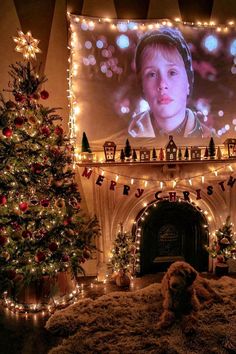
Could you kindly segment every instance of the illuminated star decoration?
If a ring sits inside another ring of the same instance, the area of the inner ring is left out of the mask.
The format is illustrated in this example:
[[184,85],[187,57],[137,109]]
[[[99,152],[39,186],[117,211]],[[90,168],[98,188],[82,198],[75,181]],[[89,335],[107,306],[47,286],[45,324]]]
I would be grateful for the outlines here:
[[18,36],[20,37],[13,37],[14,42],[17,44],[15,50],[20,53],[22,53],[24,58],[28,60],[32,58],[32,59],[36,59],[36,53],[40,53],[41,51],[38,47],[39,40],[33,38],[31,33],[29,30],[25,35],[22,31],[18,31]]

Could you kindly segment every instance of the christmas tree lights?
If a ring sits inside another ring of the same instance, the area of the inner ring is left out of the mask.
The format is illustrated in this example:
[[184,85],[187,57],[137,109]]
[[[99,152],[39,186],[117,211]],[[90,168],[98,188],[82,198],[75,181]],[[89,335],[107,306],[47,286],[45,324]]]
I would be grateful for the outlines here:
[[[14,100],[6,100],[1,94],[0,101],[0,224],[0,294],[4,294],[6,304],[10,304],[21,311],[22,307],[16,304],[17,300],[17,286],[25,288],[30,284],[41,281],[47,278],[50,286],[60,273],[69,271],[70,275],[74,277],[83,272],[82,264],[88,259],[92,258],[92,253],[95,248],[94,239],[99,233],[98,223],[96,218],[89,219],[81,216],[80,205],[80,194],[77,188],[73,168],[73,148],[61,125],[61,117],[56,113],[55,109],[46,107],[40,103],[40,99],[46,100],[50,94],[45,90],[41,90],[42,83],[46,81],[45,77],[38,74],[30,61],[9,66],[12,80],[10,87]],[[29,310],[34,310],[42,308],[41,304],[28,305]],[[69,299],[77,292],[76,288],[67,295]]]
[[236,259],[236,253],[234,236],[232,230],[232,223],[230,223],[230,216],[226,217],[226,221],[223,226],[216,231],[214,237],[210,246],[206,247],[207,251],[208,251],[212,258],[216,258],[219,263],[223,263],[227,261],[227,259],[232,258]]

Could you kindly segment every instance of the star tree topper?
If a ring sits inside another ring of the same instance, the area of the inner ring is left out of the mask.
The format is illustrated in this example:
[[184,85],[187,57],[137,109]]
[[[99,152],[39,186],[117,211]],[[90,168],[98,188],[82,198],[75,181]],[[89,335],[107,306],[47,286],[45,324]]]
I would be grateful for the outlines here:
[[13,37],[14,42],[17,44],[15,50],[18,52],[22,53],[24,58],[28,60],[29,59],[31,58],[36,59],[36,53],[40,53],[42,51],[38,48],[39,40],[33,38],[31,32],[29,31],[25,34],[21,31],[19,29],[18,34],[19,37]]

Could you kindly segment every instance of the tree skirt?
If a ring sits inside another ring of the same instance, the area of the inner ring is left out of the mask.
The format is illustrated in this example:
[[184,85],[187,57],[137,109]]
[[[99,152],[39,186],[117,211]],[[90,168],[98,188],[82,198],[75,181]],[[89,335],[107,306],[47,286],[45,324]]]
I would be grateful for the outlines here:
[[46,328],[52,333],[65,338],[60,345],[52,349],[49,353],[72,354],[76,353],[107,354],[135,354],[139,353],[168,354],[182,353],[187,354],[208,354],[215,353],[219,354],[236,353],[236,279],[225,276],[217,280],[210,280],[210,285],[224,297],[224,304],[214,304],[200,311],[198,323],[195,333],[187,335],[183,333],[180,320],[167,329],[157,330],[156,324],[162,311],[162,298],[159,283],[155,283],[143,289],[133,292],[116,292],[105,295],[95,300],[89,299],[84,299],[75,304],[52,315],[46,324]]

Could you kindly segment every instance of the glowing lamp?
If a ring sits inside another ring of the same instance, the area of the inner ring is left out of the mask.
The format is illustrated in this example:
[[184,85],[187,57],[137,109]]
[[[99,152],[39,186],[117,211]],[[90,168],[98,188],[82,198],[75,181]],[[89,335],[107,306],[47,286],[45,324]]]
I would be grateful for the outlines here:
[[106,141],[103,146],[104,147],[104,151],[106,162],[114,162],[115,160],[116,144],[114,142],[110,141]]
[[231,158],[236,158],[236,139],[229,138],[225,140],[224,144],[228,151],[228,157]]

